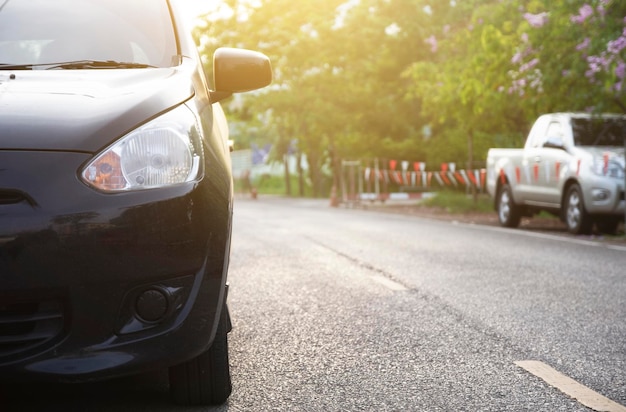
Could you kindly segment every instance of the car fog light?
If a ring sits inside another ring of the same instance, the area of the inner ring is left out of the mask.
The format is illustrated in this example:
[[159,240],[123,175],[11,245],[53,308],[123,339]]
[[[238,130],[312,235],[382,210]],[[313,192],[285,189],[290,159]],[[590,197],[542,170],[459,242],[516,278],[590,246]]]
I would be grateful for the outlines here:
[[151,289],[141,293],[137,298],[135,307],[137,315],[143,320],[149,322],[155,322],[160,320],[166,315],[169,306],[168,301],[168,296],[164,291],[156,289]]
[[592,197],[593,201],[603,201],[609,199],[610,195],[609,191],[605,189],[593,189],[592,192]]

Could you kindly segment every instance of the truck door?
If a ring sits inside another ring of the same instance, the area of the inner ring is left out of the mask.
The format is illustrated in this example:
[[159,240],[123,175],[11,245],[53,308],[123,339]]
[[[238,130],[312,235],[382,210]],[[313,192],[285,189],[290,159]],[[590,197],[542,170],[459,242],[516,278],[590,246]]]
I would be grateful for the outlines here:
[[568,155],[565,149],[565,126],[557,119],[552,119],[545,130],[545,134],[538,144],[534,156],[532,164],[532,171],[533,187],[537,197],[537,201],[545,205],[557,208],[559,207],[561,198],[560,193],[560,172],[564,165],[566,165]]
[[542,156],[543,146],[546,139],[548,126],[550,122],[547,116],[542,116],[537,120],[530,133],[526,144],[523,153],[521,165],[515,170],[520,194],[523,198],[523,203],[534,205],[542,205],[545,201],[546,197],[539,185],[542,177],[541,172]]

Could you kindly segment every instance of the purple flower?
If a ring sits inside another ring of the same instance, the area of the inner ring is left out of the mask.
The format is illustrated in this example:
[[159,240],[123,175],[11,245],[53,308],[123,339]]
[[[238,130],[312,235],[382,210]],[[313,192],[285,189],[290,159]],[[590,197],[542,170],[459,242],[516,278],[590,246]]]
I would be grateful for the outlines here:
[[512,65],[513,64],[517,64],[521,62],[523,57],[521,52],[517,52],[513,57],[511,60]]
[[576,50],[579,51],[583,50],[588,48],[590,44],[590,38],[586,37],[581,43],[576,46]]
[[619,93],[622,91],[622,82],[620,81],[621,82],[617,82],[614,86],[614,90]]
[[545,12],[537,14],[525,13],[523,16],[531,26],[535,28],[539,28],[545,25],[548,21],[548,13],[546,12]]
[[623,61],[619,61],[615,69],[615,73],[616,77],[623,81],[626,76],[626,63]]
[[520,72],[524,72],[529,70],[533,68],[539,63],[539,59],[537,58],[536,58],[525,64],[520,67]]
[[575,16],[571,16],[571,21],[575,23],[582,24],[588,18],[592,15],[593,15],[593,9],[590,5],[586,4],[579,9],[579,14]]
[[609,41],[608,44],[607,51],[613,54],[619,54],[622,50],[626,48],[626,30],[625,28],[623,33],[620,37],[613,41]]
[[433,35],[430,36],[430,37],[425,40],[425,42],[431,45],[431,50],[433,53],[437,52],[437,45],[438,45],[436,37]]
[[606,70],[611,62],[611,60],[606,58],[604,54],[603,54],[599,56],[589,56],[587,59],[589,66],[590,69],[597,73],[601,71],[602,69]]

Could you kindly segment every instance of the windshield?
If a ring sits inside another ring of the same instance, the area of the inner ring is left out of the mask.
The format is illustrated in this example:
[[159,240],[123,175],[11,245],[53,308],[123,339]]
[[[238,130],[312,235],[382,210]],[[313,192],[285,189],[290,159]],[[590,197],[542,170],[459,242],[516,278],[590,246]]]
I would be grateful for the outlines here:
[[576,146],[623,146],[626,135],[626,118],[622,117],[593,117],[591,118],[572,118],[572,125],[574,141]]
[[77,61],[110,61],[141,64],[149,66],[168,67],[177,64],[177,45],[168,6],[166,0],[0,0],[0,65],[21,66],[25,69],[54,64]]

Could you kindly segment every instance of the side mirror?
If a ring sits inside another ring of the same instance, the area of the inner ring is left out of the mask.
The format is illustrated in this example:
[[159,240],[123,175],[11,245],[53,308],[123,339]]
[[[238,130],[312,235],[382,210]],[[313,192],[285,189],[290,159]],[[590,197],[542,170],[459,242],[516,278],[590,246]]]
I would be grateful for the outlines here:
[[211,91],[211,101],[216,102],[230,96],[234,93],[245,92],[262,88],[268,85],[272,82],[272,73],[271,64],[269,58],[263,54],[258,52],[249,50],[232,48],[218,48],[215,52],[213,58],[213,66],[215,91]]
[[548,148],[552,148],[565,150],[565,146],[562,137],[552,136],[548,137],[543,145],[543,147]]

